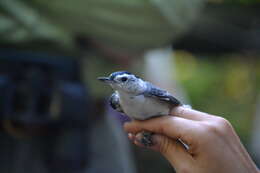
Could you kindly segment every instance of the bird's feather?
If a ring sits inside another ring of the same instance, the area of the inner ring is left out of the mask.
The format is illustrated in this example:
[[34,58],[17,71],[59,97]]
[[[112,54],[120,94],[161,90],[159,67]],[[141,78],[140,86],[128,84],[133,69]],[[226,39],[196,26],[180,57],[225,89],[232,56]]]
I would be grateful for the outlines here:
[[168,92],[159,88],[148,82],[147,81],[147,86],[149,86],[143,94],[147,97],[154,97],[163,101],[165,101],[173,105],[173,106],[177,106],[181,105],[181,102],[178,100]]

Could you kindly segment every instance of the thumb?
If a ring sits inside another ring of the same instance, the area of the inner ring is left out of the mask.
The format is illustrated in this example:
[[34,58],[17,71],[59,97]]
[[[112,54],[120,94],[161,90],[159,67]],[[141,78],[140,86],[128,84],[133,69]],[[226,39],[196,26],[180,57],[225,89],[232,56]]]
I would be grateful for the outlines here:
[[[149,148],[156,151],[160,152],[171,164],[176,170],[179,170],[180,169],[191,162],[192,158],[192,156],[188,153],[183,145],[179,140],[175,140],[166,136],[159,134],[155,134],[153,135],[152,136],[152,140],[154,145],[150,146],[152,147],[147,147]],[[135,138],[135,143],[140,146],[142,145],[142,144],[138,142],[142,137],[142,133],[138,133]]]

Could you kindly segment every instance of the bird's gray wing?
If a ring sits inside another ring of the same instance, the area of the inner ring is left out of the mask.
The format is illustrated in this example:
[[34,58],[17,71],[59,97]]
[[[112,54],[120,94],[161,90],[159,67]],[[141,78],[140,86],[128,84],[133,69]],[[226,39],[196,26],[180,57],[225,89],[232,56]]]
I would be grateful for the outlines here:
[[124,113],[123,109],[122,109],[119,101],[119,97],[117,93],[115,92],[114,92],[109,99],[110,106],[115,110],[119,112]]
[[173,106],[177,106],[181,105],[181,102],[178,100],[168,92],[159,88],[148,82],[147,81],[147,86],[148,86],[146,91],[144,93],[145,96],[150,97],[154,97],[163,101],[165,101],[173,105]]

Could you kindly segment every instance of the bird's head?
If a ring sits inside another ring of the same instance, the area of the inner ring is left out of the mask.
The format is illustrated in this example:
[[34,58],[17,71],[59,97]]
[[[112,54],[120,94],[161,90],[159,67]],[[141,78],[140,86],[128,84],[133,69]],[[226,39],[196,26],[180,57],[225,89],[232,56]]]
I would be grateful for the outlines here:
[[142,93],[145,89],[145,84],[143,80],[133,74],[126,71],[117,71],[119,72],[115,72],[109,75],[109,77],[100,77],[97,79],[108,84],[115,90],[122,92],[133,94],[137,94]]

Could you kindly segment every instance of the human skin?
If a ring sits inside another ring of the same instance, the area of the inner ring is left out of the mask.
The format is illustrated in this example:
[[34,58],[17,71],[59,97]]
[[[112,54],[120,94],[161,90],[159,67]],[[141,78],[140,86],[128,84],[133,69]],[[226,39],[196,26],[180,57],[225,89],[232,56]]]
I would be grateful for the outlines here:
[[[220,173],[258,173],[260,172],[250,157],[230,123],[226,119],[180,106],[181,107],[174,108],[171,112],[171,116],[164,116],[143,121],[139,121],[135,120],[124,125],[125,131],[129,133],[129,139],[139,146],[143,146],[137,141],[140,141],[142,131],[147,131],[154,132],[153,139],[154,145],[149,148],[160,152],[170,163],[175,169],[177,173]],[[184,147],[183,143],[187,144],[188,148]]]

